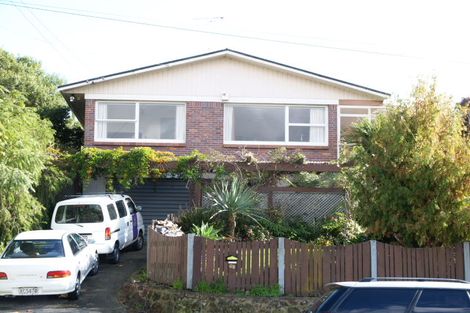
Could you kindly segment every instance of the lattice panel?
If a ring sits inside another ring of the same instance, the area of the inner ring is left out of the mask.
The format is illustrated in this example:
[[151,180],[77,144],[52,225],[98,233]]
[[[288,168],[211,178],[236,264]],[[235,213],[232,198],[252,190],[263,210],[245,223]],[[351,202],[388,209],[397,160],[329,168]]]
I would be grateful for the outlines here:
[[344,193],[339,193],[297,192],[273,192],[273,206],[281,209],[286,218],[299,217],[308,222],[314,222],[319,219],[330,216],[338,211],[343,209],[342,203],[344,202]]
[[[330,216],[344,208],[341,205],[345,199],[343,192],[334,193],[328,192],[323,193],[317,192],[297,192],[273,191],[273,204],[275,208],[280,208],[286,218],[295,218],[299,217],[308,222],[314,222],[319,219]],[[259,207],[262,209],[267,209],[268,203],[268,199],[267,194],[261,192],[260,196],[261,200]],[[202,201],[203,207],[208,207],[210,204],[205,196]]]

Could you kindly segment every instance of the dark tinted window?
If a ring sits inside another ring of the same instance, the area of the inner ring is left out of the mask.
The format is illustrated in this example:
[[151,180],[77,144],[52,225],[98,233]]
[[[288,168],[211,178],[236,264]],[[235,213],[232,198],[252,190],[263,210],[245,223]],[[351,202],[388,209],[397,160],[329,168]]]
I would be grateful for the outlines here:
[[127,216],[127,211],[125,207],[125,205],[123,200],[120,200],[116,202],[116,205],[118,209],[119,217],[122,217]]
[[136,209],[135,205],[131,199],[127,198],[126,199],[126,203],[128,207],[131,214],[136,213]]
[[2,258],[8,259],[17,258],[47,258],[64,257],[64,251],[63,247],[62,240],[15,240],[8,246]]
[[335,290],[331,293],[330,292],[329,296],[319,300],[319,303],[318,303],[314,306],[313,311],[318,306],[318,310],[313,312],[320,313],[328,312],[331,309],[333,305],[337,303],[338,299],[344,294],[346,290],[349,290],[346,288],[342,287]]
[[76,254],[80,251],[80,249],[78,245],[72,237],[73,236],[69,235],[68,234],[67,239],[73,254],[75,255]]
[[116,210],[113,204],[108,204],[107,207],[108,212],[111,220],[113,220],[117,219],[117,215]]
[[370,313],[404,313],[410,304],[416,292],[415,289],[382,288],[381,288],[358,288],[353,290],[341,304],[336,312],[347,313],[361,313],[365,312]]
[[55,219],[55,222],[59,224],[78,223],[96,223],[103,222],[103,215],[100,205],[88,204],[86,205],[66,205],[58,207]]
[[[456,309],[466,309],[470,308],[470,303],[468,293],[464,290],[448,290],[428,289],[424,289],[416,305],[415,312],[428,312],[433,308],[437,309],[441,308]],[[420,310],[420,308],[425,308],[424,310]]]
[[77,234],[71,234],[74,239],[78,245],[79,249],[81,250],[87,246],[87,244],[85,240],[80,236]]

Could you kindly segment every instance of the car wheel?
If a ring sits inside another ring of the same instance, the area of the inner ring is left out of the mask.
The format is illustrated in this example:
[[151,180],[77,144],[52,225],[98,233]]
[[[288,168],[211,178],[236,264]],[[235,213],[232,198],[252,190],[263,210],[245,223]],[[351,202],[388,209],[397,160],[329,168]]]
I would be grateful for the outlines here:
[[134,244],[133,243],[133,248],[136,250],[141,250],[143,248],[144,244],[144,239],[142,233],[140,232],[138,237]]
[[81,290],[80,275],[77,275],[77,278],[76,278],[74,291],[73,291],[68,294],[68,298],[71,300],[78,300],[80,295]]
[[95,275],[98,274],[99,268],[99,258],[97,254],[96,256],[96,260],[90,273],[92,277],[93,276]]
[[119,263],[120,257],[120,252],[118,243],[116,243],[113,250],[109,255],[109,262],[113,264],[115,264]]

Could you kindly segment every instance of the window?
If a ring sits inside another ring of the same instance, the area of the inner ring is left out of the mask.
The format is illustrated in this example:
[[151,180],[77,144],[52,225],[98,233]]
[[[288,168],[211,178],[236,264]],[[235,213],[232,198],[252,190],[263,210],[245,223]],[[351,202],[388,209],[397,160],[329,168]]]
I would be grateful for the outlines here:
[[80,250],[84,249],[87,245],[86,241],[80,236],[77,234],[71,234],[74,239],[78,245],[78,246]]
[[96,119],[95,140],[116,141],[153,142],[157,141],[162,142],[184,142],[185,138],[185,104],[159,103],[135,102],[97,102],[95,118]]
[[81,205],[65,205],[58,207],[56,215],[55,222],[59,224],[82,223],[98,223],[103,222],[103,214],[100,206],[92,204],[85,204]]
[[108,212],[111,220],[113,220],[117,219],[117,214],[115,208],[113,204],[108,204],[107,207]]
[[79,246],[78,245],[75,241],[71,236],[72,235],[68,235],[67,238],[68,241],[73,254],[76,255],[80,250]]
[[135,205],[131,199],[127,198],[125,200],[131,214],[132,214],[136,213],[136,209]]
[[247,144],[312,145],[328,146],[328,111],[326,106],[275,105],[256,105],[234,104],[225,104],[224,143]]
[[63,257],[65,256],[63,248],[62,240],[15,240],[10,243],[5,252],[2,258],[6,259],[21,258],[52,258]]
[[468,312],[470,308],[470,300],[468,294],[466,290],[446,290],[442,289],[440,290],[424,289],[416,305],[414,312],[449,312],[443,309],[454,309],[450,312]]
[[123,200],[118,200],[120,201],[116,201],[116,205],[118,209],[119,217],[123,217],[128,215],[127,212],[125,205]]
[[340,107],[340,138],[344,141],[345,136],[347,136],[350,131],[352,126],[357,123],[366,118],[370,120],[374,119],[378,114],[385,109],[382,107],[354,107],[356,106],[351,107],[347,106],[348,107]]
[[339,306],[335,312],[340,313],[357,313],[361,312],[376,313],[405,313],[412,301],[416,292],[416,289],[380,288],[358,288],[353,290]]

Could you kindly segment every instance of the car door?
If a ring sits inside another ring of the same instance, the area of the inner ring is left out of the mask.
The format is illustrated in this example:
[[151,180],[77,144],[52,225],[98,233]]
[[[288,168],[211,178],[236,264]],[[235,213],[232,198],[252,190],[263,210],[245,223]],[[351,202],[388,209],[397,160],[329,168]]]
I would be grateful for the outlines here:
[[138,222],[137,211],[136,207],[134,203],[130,198],[126,197],[125,200],[126,204],[131,216],[131,219],[132,227],[130,231],[130,237],[132,241],[133,241],[137,238],[139,230],[138,231],[139,227],[140,226]]
[[88,249],[88,244],[85,239],[81,236],[77,234],[73,233],[72,236],[77,243],[80,250],[79,255],[80,261],[83,265],[83,273],[88,273],[88,272],[91,268],[92,264],[91,260],[90,249]]
[[[78,268],[81,273],[86,273],[89,266],[89,262],[86,259],[81,252],[81,251],[80,247],[78,243],[74,238],[73,234],[69,234],[67,237],[67,240],[78,266]],[[83,274],[82,275],[81,279],[83,279],[84,278]]]
[[123,200],[119,200],[115,202],[118,209],[119,219],[119,230],[120,228],[119,235],[119,240],[121,244],[121,248],[127,246],[130,242],[132,240],[132,236],[128,236],[132,233],[131,218],[129,214],[126,206]]

